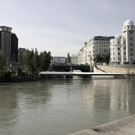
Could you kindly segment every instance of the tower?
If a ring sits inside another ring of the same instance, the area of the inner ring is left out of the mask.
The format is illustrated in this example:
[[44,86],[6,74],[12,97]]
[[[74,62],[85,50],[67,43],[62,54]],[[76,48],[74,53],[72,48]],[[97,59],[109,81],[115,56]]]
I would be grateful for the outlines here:
[[123,25],[122,31],[123,33],[122,32],[123,36],[123,39],[125,39],[125,43],[124,40],[121,48],[121,51],[124,53],[120,53],[124,56],[125,54],[125,60],[126,62],[130,62],[135,61],[135,26],[132,20],[126,20]]
[[6,58],[7,60],[7,65],[10,65],[11,61],[11,32],[12,28],[10,27],[4,26],[0,26],[0,49]]

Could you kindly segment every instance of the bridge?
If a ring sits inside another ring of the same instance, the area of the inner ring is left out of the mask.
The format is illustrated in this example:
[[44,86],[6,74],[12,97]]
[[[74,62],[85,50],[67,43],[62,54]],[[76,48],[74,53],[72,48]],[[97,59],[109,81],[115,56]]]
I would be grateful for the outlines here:
[[98,73],[92,72],[53,72],[41,71],[40,74],[48,76],[49,75],[61,75],[65,76],[63,75],[68,76],[78,76],[85,77],[100,76],[110,76],[119,77],[123,77],[123,74],[121,73],[102,73],[98,72],[100,73],[96,72]]
[[52,69],[50,70],[55,71],[66,71],[67,72],[75,70],[81,70],[83,72],[90,72],[90,66],[88,65],[52,65]]

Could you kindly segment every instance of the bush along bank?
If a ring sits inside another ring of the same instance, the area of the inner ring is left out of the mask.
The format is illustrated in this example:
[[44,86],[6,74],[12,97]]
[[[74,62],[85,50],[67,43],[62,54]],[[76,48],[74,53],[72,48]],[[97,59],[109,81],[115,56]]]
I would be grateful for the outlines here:
[[7,82],[11,81],[11,77],[12,75],[10,71],[2,70],[0,70],[0,82]]
[[7,82],[16,82],[31,81],[35,81],[40,80],[43,78],[41,76],[37,75],[33,75],[26,73],[28,72],[24,72],[21,70],[17,70],[16,72],[12,71],[12,72],[8,70],[0,70],[0,82],[4,82],[2,83]]

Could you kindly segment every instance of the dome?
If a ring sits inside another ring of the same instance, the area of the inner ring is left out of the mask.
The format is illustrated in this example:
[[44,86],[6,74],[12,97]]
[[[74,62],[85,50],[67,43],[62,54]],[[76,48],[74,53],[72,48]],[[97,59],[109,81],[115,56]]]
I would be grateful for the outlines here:
[[120,35],[116,35],[115,38],[121,38],[121,36]]
[[134,25],[134,22],[131,20],[126,20],[123,25],[124,26],[130,25]]

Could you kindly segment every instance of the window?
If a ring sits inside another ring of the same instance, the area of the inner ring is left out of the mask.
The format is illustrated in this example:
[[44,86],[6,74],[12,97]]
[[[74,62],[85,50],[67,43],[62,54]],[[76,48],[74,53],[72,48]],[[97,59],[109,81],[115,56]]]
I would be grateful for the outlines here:
[[130,51],[133,51],[133,48],[130,48]]
[[118,55],[120,55],[120,52],[118,52]]
[[125,40],[124,43],[125,45]]
[[119,45],[119,40],[118,43]]
[[125,46],[124,49],[125,51]]
[[130,43],[130,46],[133,46],[133,43]]
[[120,48],[117,49],[120,50]]
[[[130,31],[130,34],[132,34],[132,31]],[[132,26],[131,28],[133,28]]]
[[130,53],[130,56],[133,56],[133,53]]
[[112,59],[115,60],[115,58]]
[[124,55],[126,55],[126,52],[124,52]]
[[130,36],[130,40],[133,40],[132,36],[131,38]]

